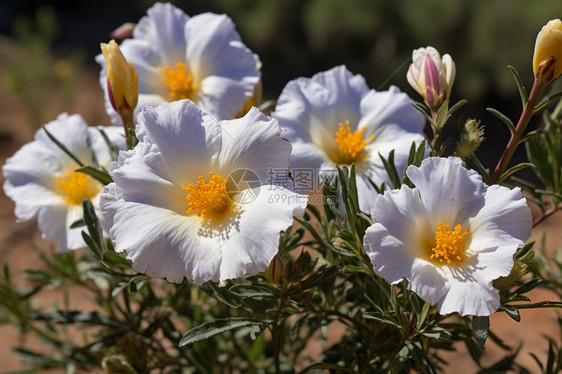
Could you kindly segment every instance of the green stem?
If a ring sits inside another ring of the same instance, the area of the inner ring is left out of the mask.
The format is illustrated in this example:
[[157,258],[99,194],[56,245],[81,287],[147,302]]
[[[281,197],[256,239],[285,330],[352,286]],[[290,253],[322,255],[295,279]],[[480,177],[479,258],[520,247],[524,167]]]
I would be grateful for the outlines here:
[[279,340],[280,338],[278,326],[280,315],[284,305],[285,301],[285,296],[282,296],[280,301],[273,321],[272,328],[272,335],[273,351],[275,364],[276,374],[281,374],[280,363],[280,344]]
[[527,102],[523,109],[522,113],[516,126],[515,131],[512,135],[490,179],[490,185],[500,182],[500,178],[506,169],[516,149],[520,143],[524,132],[530,119],[534,113],[534,108],[542,92],[548,83],[540,79],[535,79],[532,89]]

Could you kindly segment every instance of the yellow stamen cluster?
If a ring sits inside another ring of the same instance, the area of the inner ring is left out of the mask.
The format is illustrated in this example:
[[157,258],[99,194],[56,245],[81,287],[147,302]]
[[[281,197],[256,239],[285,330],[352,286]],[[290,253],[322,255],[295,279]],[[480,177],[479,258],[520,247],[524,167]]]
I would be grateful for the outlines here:
[[101,190],[101,184],[92,179],[89,175],[79,172],[72,172],[65,172],[63,177],[57,177],[57,184],[56,191],[61,194],[64,201],[71,205],[81,205],[85,197],[91,199]]
[[362,159],[366,156],[363,151],[364,147],[374,140],[374,136],[369,137],[368,141],[364,140],[362,132],[368,127],[366,126],[353,132],[351,130],[349,120],[344,123],[339,123],[339,128],[335,135],[335,141],[339,146],[339,153],[336,161],[340,164],[351,164]]
[[461,224],[457,224],[452,231],[449,229],[450,225],[439,222],[438,229],[435,234],[435,246],[431,250],[430,258],[436,262],[441,263],[445,262],[450,265],[452,262],[459,263],[463,261],[463,256],[465,248],[462,244],[465,238],[469,233],[469,230],[466,230],[461,234],[462,228]]
[[188,74],[188,70],[187,65],[181,62],[175,64],[176,69],[171,68],[170,66],[164,65],[159,66],[162,75],[161,80],[164,84],[168,86],[170,90],[170,100],[172,101],[184,99],[194,99],[195,91],[195,87],[192,75]]
[[185,188],[183,190],[188,193],[187,200],[190,207],[186,212],[187,213],[197,212],[197,217],[205,217],[210,213],[222,213],[227,208],[229,200],[226,194],[225,186],[227,182],[226,179],[218,175],[214,175],[211,171],[209,174],[209,182],[207,183],[203,177],[199,176],[196,185],[190,184]]

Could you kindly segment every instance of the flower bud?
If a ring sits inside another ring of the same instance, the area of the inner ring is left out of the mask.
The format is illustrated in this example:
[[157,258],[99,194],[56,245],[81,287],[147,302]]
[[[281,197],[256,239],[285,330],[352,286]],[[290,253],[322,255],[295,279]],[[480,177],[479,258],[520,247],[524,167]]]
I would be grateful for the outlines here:
[[533,59],[533,69],[535,77],[549,82],[557,78],[562,72],[562,23],[560,19],[556,19],[548,22],[541,30],[537,36]]
[[268,267],[265,272],[265,275],[268,280],[273,283],[277,284],[279,281],[284,271],[284,264],[282,259],[279,255],[275,255],[273,259]]
[[110,33],[110,37],[115,39],[122,40],[128,38],[132,38],[133,36],[133,32],[134,28],[137,24],[129,22],[123,24],[116,29]]
[[484,133],[484,128],[480,124],[480,122],[474,119],[470,119],[465,123],[463,128],[461,132],[461,137],[457,147],[456,153],[458,157],[465,158],[477,149],[484,139],[483,135]]
[[516,259],[514,262],[514,265],[510,272],[508,276],[504,277],[500,277],[492,282],[493,287],[501,291],[506,291],[508,290],[527,273],[529,269],[529,265],[522,262]]
[[108,93],[110,101],[113,107],[122,117],[131,115],[137,104],[138,96],[138,79],[136,71],[132,63],[126,60],[115,40],[111,40],[109,44],[101,43],[101,49],[107,64],[107,72],[106,76]]
[[410,66],[407,75],[407,79],[409,83],[423,98],[432,111],[437,111],[444,101],[449,99],[456,72],[454,63],[450,55],[446,54],[441,58],[440,53],[434,48],[429,46],[426,48],[420,48],[413,51],[412,56],[413,63]]

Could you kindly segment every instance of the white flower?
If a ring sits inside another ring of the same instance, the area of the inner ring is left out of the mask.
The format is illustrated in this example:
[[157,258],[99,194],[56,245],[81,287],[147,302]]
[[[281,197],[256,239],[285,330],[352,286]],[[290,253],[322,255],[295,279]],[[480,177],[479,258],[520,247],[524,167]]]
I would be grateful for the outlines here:
[[[133,64],[138,74],[138,102],[135,112],[135,116],[143,106],[153,106],[166,102],[189,98],[201,106],[218,119],[232,119],[251,97],[260,78],[258,59],[242,42],[231,19],[225,15],[206,13],[190,17],[181,10],[170,4],[156,3],[138,23],[134,28],[133,37],[122,42],[120,48],[125,58]],[[115,125],[121,125],[120,117],[113,109],[107,94],[106,65],[104,57],[100,53],[95,60],[103,67],[100,76],[100,83],[105,94],[106,109]]]
[[[19,221],[26,221],[38,216],[38,225],[44,239],[58,241],[58,252],[86,246],[81,235],[82,227],[70,229],[71,224],[83,217],[82,200],[89,197],[99,214],[99,196],[103,188],[103,184],[83,173],[73,171],[80,166],[65,153],[49,138],[44,130],[40,129],[36,132],[34,141],[26,144],[7,160],[2,172],[5,178],[4,191],[16,204],[15,213]],[[88,126],[81,116],[63,114],[45,126],[50,133],[65,146],[85,165],[93,165],[92,153],[86,142],[86,137],[90,139],[93,152],[99,164],[108,168],[112,160],[109,149],[99,130]],[[116,127],[101,127],[111,141],[124,148],[123,130]]]
[[[317,74],[310,79],[300,78],[288,83],[281,94],[273,117],[278,119],[281,127],[287,131],[283,136],[293,143],[292,171],[296,181],[301,171],[312,170],[318,173],[321,181],[327,176],[334,175],[337,165],[350,165],[354,163],[356,168],[359,199],[359,207],[366,212],[371,212],[373,197],[376,193],[368,179],[379,186],[389,178],[378,153],[387,158],[391,150],[395,150],[395,163],[399,174],[404,171],[412,142],[418,144],[425,139],[422,132],[425,123],[423,115],[412,107],[409,97],[394,86],[388,91],[375,92],[369,89],[363,77],[359,75],[353,75],[342,65]],[[312,189],[300,184],[301,190]]]
[[449,99],[456,73],[456,69],[455,64],[450,55],[446,54],[441,58],[440,53],[434,48],[429,46],[426,48],[420,48],[413,51],[412,56],[413,63],[410,66],[407,75],[407,79],[410,85],[421,95],[432,110],[438,110],[441,105],[444,101]]
[[254,274],[265,270],[278,250],[280,232],[292,224],[293,215],[302,216],[308,198],[272,183],[269,169],[288,170],[291,145],[280,137],[280,129],[277,122],[253,108],[242,119],[218,121],[187,99],[144,109],[138,116],[137,133],[139,144],[132,150],[120,153],[118,162],[112,165],[110,172],[115,182],[108,185],[102,196],[102,209],[107,220],[112,223],[110,234],[115,243],[116,252],[125,252],[126,257],[133,261],[133,269],[154,277],[164,277],[171,282],[181,282],[184,277],[196,284],[201,284],[209,280],[221,282],[250,273]]
[[364,239],[365,249],[373,264],[375,272],[392,284],[399,283],[403,277],[409,281],[408,288],[431,304],[437,304],[441,315],[456,312],[465,315],[487,316],[496,311],[500,304],[499,291],[492,286],[492,281],[502,276],[507,276],[513,266],[513,256],[517,249],[523,245],[531,233],[531,214],[519,188],[511,189],[497,185],[487,186],[476,172],[462,168],[460,158],[430,158],[423,161],[420,167],[410,166],[406,173],[416,188],[412,189],[404,185],[400,190],[387,191],[377,197],[372,214],[374,223],[366,232]]

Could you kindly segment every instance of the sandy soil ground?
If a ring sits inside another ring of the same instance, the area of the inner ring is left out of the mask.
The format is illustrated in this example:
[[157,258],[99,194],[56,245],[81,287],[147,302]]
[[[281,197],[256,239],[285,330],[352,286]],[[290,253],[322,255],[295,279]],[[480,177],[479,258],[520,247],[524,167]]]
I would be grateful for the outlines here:
[[[542,335],[553,337],[560,343],[560,335],[556,321],[558,311],[553,309],[547,310],[523,310],[521,323],[517,323],[503,313],[496,313],[491,318],[492,329],[504,342],[513,347],[522,346],[518,362],[534,372],[540,372],[530,354],[533,353],[544,362],[548,348],[547,342]],[[8,264],[16,282],[24,282],[23,269],[38,267],[37,255],[31,246],[37,245],[42,248],[48,248],[48,243],[42,241],[37,231],[35,222],[15,223],[14,204],[2,191],[0,196],[0,265]],[[26,117],[17,101],[10,97],[0,96],[0,111],[2,118],[0,129],[0,164],[4,164],[6,158],[10,156],[23,144],[32,138],[33,132]],[[100,89],[98,89],[97,76],[91,72],[83,77],[79,94],[72,108],[67,108],[70,113],[81,113],[89,124],[100,124],[107,122]],[[12,326],[0,326],[0,372],[24,368],[19,359],[10,352],[10,347],[22,344],[38,346],[38,342],[25,335],[21,337]],[[562,248],[562,211],[542,223],[533,234],[533,239],[538,239],[542,232],[546,233],[548,250],[550,254],[557,248]],[[447,353],[445,358],[451,365],[443,373],[477,373],[477,367],[472,361],[464,345],[458,345],[456,352]],[[486,351],[482,359],[483,365],[489,365],[503,356],[503,351],[490,341],[486,345]],[[61,302],[62,293],[52,292],[39,301],[44,308],[51,308],[55,302]],[[533,302],[545,300],[555,300],[555,296],[544,290],[535,290],[529,294]],[[75,306],[89,308],[83,296],[71,291],[71,300]],[[330,336],[335,337],[342,333],[342,326],[330,330]]]

